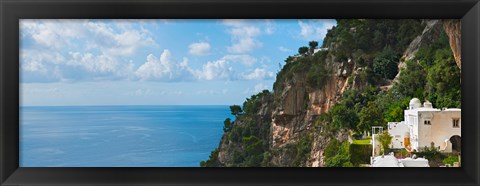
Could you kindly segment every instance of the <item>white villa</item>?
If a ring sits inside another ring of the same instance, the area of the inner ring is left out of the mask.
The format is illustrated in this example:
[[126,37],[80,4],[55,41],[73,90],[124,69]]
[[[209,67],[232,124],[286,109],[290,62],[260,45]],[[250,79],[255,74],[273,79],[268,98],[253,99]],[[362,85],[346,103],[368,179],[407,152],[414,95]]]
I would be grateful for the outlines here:
[[414,98],[410,101],[408,110],[404,110],[404,121],[398,122],[388,122],[388,132],[393,136],[392,140],[391,147],[396,149],[405,148],[409,151],[419,151],[420,148],[427,147],[434,147],[443,152],[461,152],[461,109],[455,108],[441,109],[433,108],[431,103],[427,101],[422,105],[419,99]]
[[398,159],[392,154],[388,154],[390,155],[385,155],[373,157],[371,157],[371,162],[370,167],[429,167],[429,164],[427,159],[423,158],[412,158]]

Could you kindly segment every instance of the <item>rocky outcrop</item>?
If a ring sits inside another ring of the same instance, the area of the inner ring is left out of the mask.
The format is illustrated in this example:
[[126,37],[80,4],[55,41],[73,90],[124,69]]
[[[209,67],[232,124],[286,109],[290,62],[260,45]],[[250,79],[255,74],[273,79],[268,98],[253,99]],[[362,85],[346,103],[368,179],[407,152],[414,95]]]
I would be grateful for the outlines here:
[[[341,62],[335,60],[335,56],[329,55],[326,60],[326,64],[328,64],[333,71],[323,88],[319,89],[312,88],[306,85],[306,74],[295,74],[292,79],[288,79],[284,82],[285,88],[280,92],[275,92],[275,98],[276,108],[272,115],[272,149],[282,149],[290,143],[295,143],[308,132],[312,132],[315,121],[320,114],[328,112],[333,105],[338,102],[344,92],[353,87],[348,82],[348,78],[356,78],[351,74],[357,74],[353,60]],[[330,139],[329,135],[315,135],[313,141],[311,158],[307,163],[308,166],[323,166],[322,156],[324,147]],[[274,158],[274,164],[288,161],[288,155],[284,154]],[[345,135],[342,131],[339,136]],[[344,140],[340,136],[339,140]]]
[[[272,120],[271,115],[273,112],[274,107],[273,100],[273,96],[270,94],[264,94],[260,99],[261,106],[255,114],[254,121],[253,123],[257,123],[255,127],[259,129],[259,133],[261,134],[258,136],[262,139],[269,139],[271,135],[270,128],[270,124]],[[234,153],[244,150],[241,144],[232,142],[227,133],[224,133],[219,144],[218,149],[217,161],[217,166],[228,167],[236,166],[234,158],[235,158]],[[241,120],[246,117],[240,114],[237,119],[234,121],[233,125],[245,125],[245,123]]]
[[445,31],[449,38],[449,43],[453,53],[457,65],[461,70],[461,24],[460,20],[456,19],[450,19],[446,20],[443,20],[443,26]]
[[326,147],[329,142],[334,138],[341,142],[348,140],[349,132],[345,130],[343,130],[339,131],[334,134],[329,133],[321,127],[320,131],[316,131],[317,133],[314,137],[312,148],[308,165],[312,167],[321,167],[324,165],[325,161],[323,154]]
[[422,34],[416,37],[409,45],[403,54],[399,63],[398,66],[399,71],[393,81],[397,82],[400,75],[401,70],[406,68],[406,61],[409,60],[413,59],[420,48],[425,47],[431,44],[437,40],[440,36],[443,30],[443,25],[441,20],[424,20],[425,28],[422,33]]
[[405,51],[398,65],[399,72],[394,79],[394,82],[398,82],[400,71],[406,67],[405,61],[413,59],[418,50],[423,47],[430,45],[438,39],[443,31],[448,35],[449,39],[450,46],[452,50],[457,66],[461,69],[461,27],[460,20],[456,19],[449,19],[447,20],[425,20],[423,21],[426,26],[421,35],[418,36],[413,40]]

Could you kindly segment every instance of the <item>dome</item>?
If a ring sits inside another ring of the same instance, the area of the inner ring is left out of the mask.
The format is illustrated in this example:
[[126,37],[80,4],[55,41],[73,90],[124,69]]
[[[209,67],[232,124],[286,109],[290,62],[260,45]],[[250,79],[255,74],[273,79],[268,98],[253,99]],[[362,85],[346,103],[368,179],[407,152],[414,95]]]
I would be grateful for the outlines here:
[[419,108],[423,105],[422,104],[418,98],[415,98],[411,99],[411,100],[409,104],[409,109],[414,109]]
[[421,102],[418,98],[415,98],[411,99],[411,100],[409,104],[421,104]]

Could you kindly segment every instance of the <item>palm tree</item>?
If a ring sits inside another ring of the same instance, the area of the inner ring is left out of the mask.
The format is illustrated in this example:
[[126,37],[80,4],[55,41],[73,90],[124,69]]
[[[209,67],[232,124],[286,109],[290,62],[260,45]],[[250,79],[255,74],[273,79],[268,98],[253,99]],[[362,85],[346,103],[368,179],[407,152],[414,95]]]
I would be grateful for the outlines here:
[[309,49],[309,53],[312,54],[313,54],[315,48],[316,49],[318,45],[318,42],[316,41],[310,41],[309,44],[310,48]]

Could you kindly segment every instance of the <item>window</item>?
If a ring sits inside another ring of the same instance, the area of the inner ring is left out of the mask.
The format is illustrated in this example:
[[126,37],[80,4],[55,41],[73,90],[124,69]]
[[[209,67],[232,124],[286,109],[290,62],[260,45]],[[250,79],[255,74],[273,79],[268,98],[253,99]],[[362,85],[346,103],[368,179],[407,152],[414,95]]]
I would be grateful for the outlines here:
[[460,127],[459,120],[460,119],[453,119],[452,122],[454,128],[459,128]]
[[431,121],[429,120],[424,120],[424,124],[427,125],[431,125]]

